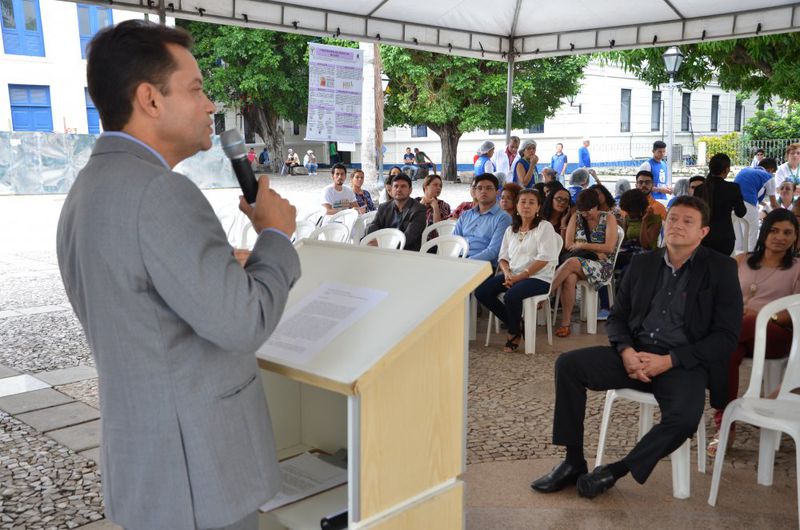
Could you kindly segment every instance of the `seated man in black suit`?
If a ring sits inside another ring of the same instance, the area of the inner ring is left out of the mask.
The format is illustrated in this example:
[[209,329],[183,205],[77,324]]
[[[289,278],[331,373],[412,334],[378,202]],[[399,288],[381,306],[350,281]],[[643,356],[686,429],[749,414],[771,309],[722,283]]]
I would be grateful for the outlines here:
[[[659,460],[677,449],[696,431],[705,403],[705,388],[710,388],[710,404],[715,407],[726,403],[728,361],[738,339],[743,308],[735,260],[700,245],[702,238],[708,233],[709,211],[705,202],[690,196],[678,197],[668,212],[664,230],[666,248],[634,256],[621,284],[607,326],[610,346],[596,346],[568,352],[560,356],[555,365],[556,398],[554,414],[553,444],[566,446],[566,459],[546,475],[530,484],[534,490],[545,493],[556,492],[576,482],[579,496],[591,498],[603,493],[629,472],[638,483],[644,483]],[[653,393],[661,409],[661,422],[653,427],[622,460],[598,467],[589,474],[583,454],[583,431],[587,388],[596,391],[627,388]]]
[[410,198],[412,187],[411,178],[402,173],[394,176],[391,181],[391,195],[393,200],[380,204],[374,219],[367,228],[367,234],[386,228],[395,228],[403,232],[406,237],[405,250],[419,251],[421,244],[421,237],[426,225],[426,207],[419,202]]

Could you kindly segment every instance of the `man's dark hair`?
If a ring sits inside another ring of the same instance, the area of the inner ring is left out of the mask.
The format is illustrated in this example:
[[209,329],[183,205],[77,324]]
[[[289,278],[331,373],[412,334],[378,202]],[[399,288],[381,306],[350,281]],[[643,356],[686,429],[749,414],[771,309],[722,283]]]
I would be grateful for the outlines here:
[[685,206],[697,210],[701,215],[701,227],[709,226],[710,220],[710,213],[708,205],[705,201],[693,196],[685,195],[675,198],[669,210],[677,206]]
[[484,174],[474,177],[471,185],[473,188],[477,186],[478,183],[485,180],[493,183],[496,189],[499,188],[499,182],[496,176],[490,173],[482,173]]
[[342,169],[345,173],[346,176],[347,170],[347,166],[341,163],[336,163],[338,164],[334,164],[331,168],[331,175],[334,175],[336,169]]
[[712,175],[720,175],[730,168],[731,164],[730,158],[727,154],[721,153],[717,153],[712,156],[709,161],[709,173]]
[[392,185],[395,181],[401,180],[406,181],[411,189],[412,185],[412,181],[410,177],[404,173],[400,173],[402,174],[395,175],[391,180]]
[[577,195],[576,202],[576,209],[579,211],[587,211],[600,206],[599,198],[596,192],[591,191],[590,193],[587,189],[587,192],[582,192]]
[[190,50],[193,44],[191,36],[183,29],[164,26],[142,20],[129,20],[99,31],[87,46],[87,70],[88,92],[98,111],[104,130],[119,131],[128,123],[133,111],[133,100],[137,87],[144,82],[154,84],[164,95],[169,93],[168,78],[178,65],[166,44],[175,44]]
[[638,177],[641,176],[646,176],[653,180],[653,175],[651,171],[645,170],[641,170],[637,172],[636,176],[636,180],[638,181]]
[[667,146],[666,143],[660,140],[658,140],[653,143],[653,150],[661,149],[664,148],[664,150]]
[[760,161],[758,165],[763,168],[767,170],[777,171],[778,165],[776,159],[772,158],[765,158]]
[[649,202],[646,195],[639,190],[634,188],[624,192],[620,198],[619,204],[619,208],[627,214],[629,218],[635,220],[642,219],[646,211],[649,206]]
[[700,175],[695,175],[697,176],[694,176],[689,179],[689,183],[690,185],[695,182],[699,181],[705,183],[706,179],[705,177]]
[[765,152],[764,149],[763,149],[760,148],[755,151],[755,155],[762,154],[766,153]]

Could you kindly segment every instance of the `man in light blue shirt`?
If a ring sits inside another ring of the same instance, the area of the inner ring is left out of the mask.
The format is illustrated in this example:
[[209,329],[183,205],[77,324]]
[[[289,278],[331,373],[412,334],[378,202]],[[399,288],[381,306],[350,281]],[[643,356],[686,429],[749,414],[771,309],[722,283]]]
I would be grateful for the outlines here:
[[468,258],[487,261],[491,262],[493,268],[496,267],[502,240],[506,230],[511,223],[511,218],[506,212],[502,210],[497,202],[497,193],[499,185],[498,179],[492,173],[484,173],[473,179],[472,185],[478,205],[462,214],[458,219],[455,229],[453,233],[466,239],[469,244],[469,251]]
[[741,232],[741,227],[735,227],[736,235],[736,249],[745,252],[753,252],[759,233],[759,204],[767,197],[773,209],[779,207],[775,198],[775,181],[774,176],[778,167],[775,159],[764,157],[756,168],[748,167],[743,168],[736,176],[734,181],[740,188],[747,212],[744,218],[748,222],[747,248],[744,248],[745,237]]

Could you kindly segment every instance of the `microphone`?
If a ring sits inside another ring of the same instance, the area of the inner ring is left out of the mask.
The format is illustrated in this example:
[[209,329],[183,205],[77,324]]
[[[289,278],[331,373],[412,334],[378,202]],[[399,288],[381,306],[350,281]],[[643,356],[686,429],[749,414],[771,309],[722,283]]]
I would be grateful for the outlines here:
[[230,159],[232,167],[241,189],[245,198],[249,204],[254,204],[256,200],[258,185],[249,161],[247,160],[246,151],[244,140],[238,130],[233,129],[224,131],[221,135],[220,140],[222,148],[226,156]]

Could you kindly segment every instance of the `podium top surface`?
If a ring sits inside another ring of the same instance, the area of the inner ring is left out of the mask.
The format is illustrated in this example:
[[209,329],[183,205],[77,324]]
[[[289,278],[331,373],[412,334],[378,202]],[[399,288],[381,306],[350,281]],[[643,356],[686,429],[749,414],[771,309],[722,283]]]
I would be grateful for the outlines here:
[[319,241],[304,241],[298,248],[302,269],[302,276],[290,293],[287,305],[287,311],[326,281],[385,291],[389,294],[364,316],[341,333],[304,363],[281,357],[271,356],[267,345],[256,353],[262,367],[325,388],[346,394],[353,394],[358,379],[420,327],[438,318],[437,312],[451,304],[462,302],[491,272],[490,263],[483,261],[440,257],[416,252],[391,250]]

